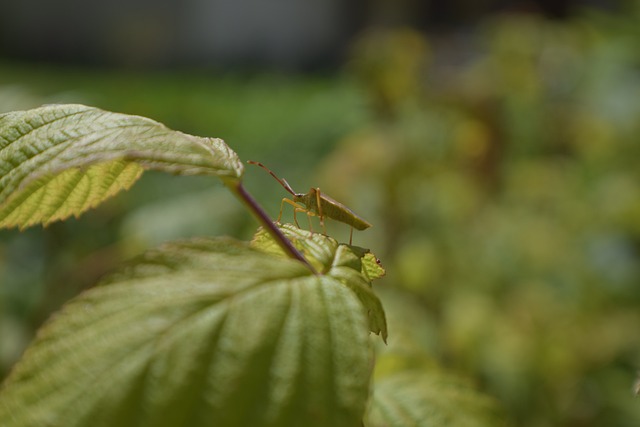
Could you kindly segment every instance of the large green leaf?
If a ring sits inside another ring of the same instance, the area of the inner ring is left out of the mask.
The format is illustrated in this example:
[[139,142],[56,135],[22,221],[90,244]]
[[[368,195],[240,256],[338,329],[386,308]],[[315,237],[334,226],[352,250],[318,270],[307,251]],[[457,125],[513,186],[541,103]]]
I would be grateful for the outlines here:
[[375,382],[373,395],[371,400],[366,423],[367,427],[442,427],[446,426],[467,427],[495,427],[504,425],[502,414],[494,400],[475,391],[471,385],[456,377],[436,371],[429,372],[421,371],[405,371],[407,372],[386,377]]
[[107,198],[132,185],[146,168],[186,175],[201,174],[218,176],[224,180],[238,180],[243,172],[243,167],[236,154],[221,139],[196,137],[172,130],[148,118],[109,112],[81,105],[50,105],[30,110],[0,114],[0,227],[25,227],[40,223],[45,224],[79,214],[99,204]]
[[49,426],[134,427],[217,426],[323,426],[359,426],[368,396],[371,360],[365,311],[355,294],[341,282],[329,276],[314,276],[298,262],[260,252],[232,239],[196,239],[168,245],[150,252],[66,305],[41,331],[0,390],[0,419],[3,427]]
[[[283,233],[314,267],[320,273],[336,279],[348,287],[357,295],[367,312],[369,323],[370,331],[381,336],[386,343],[388,333],[385,313],[378,296],[373,292],[371,281],[383,276],[385,272],[376,257],[366,249],[351,245],[341,244],[331,237],[301,229],[291,224],[277,224]],[[252,242],[253,247],[269,253],[281,256],[286,256],[282,250],[264,229],[260,229],[256,234]]]

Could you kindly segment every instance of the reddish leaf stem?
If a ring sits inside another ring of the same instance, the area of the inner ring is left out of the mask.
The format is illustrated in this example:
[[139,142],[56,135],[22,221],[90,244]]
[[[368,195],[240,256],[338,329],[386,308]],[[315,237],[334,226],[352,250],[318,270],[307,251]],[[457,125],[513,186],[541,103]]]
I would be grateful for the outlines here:
[[268,215],[257,202],[246,190],[243,186],[241,181],[226,184],[232,191],[249,209],[259,222],[267,231],[284,251],[288,256],[301,262],[311,271],[317,275],[318,273],[315,269],[295,246],[291,242],[274,223]]

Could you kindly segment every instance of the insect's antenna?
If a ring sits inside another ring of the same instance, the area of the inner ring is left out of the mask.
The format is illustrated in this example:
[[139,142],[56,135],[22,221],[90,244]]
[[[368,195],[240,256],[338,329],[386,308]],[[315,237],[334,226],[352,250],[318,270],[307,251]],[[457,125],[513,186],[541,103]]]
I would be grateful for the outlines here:
[[283,186],[290,194],[294,195],[296,194],[286,180],[282,179],[275,175],[276,174],[266,167],[266,166],[259,162],[249,160],[247,163],[259,166],[265,170]]

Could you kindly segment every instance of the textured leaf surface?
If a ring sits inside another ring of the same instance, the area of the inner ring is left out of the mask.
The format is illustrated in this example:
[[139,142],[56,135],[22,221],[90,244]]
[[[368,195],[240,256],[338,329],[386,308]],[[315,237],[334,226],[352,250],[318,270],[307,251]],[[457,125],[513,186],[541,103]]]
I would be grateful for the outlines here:
[[488,427],[503,426],[504,422],[495,402],[491,399],[477,392],[467,383],[455,377],[441,373],[407,372],[385,378],[374,384],[374,390],[369,409],[366,427],[437,427],[446,426],[469,427]]
[[386,273],[379,260],[370,252],[366,252],[362,258],[363,270],[371,280],[374,280],[383,277]]
[[[384,276],[384,270],[377,259],[366,249],[339,243],[334,239],[318,233],[313,233],[299,228],[291,224],[278,224],[281,230],[313,266],[318,271],[322,274],[336,279],[348,287],[356,294],[367,311],[370,331],[381,336],[386,343],[388,333],[384,310],[379,299],[373,291],[371,285],[371,280]],[[260,229],[252,241],[253,247],[274,255],[285,256],[281,248],[276,244],[265,230]]]
[[236,154],[221,139],[196,137],[172,130],[153,120],[142,117],[109,112],[81,105],[50,105],[31,110],[0,114],[0,227],[25,227],[40,223],[45,224],[74,215],[78,215],[120,191],[129,188],[139,177],[145,168],[186,175],[200,174],[217,176],[225,180],[239,179],[244,169]]
[[339,426],[357,426],[363,414],[368,393],[371,364],[365,313],[353,292],[331,276],[313,276],[297,262],[265,254],[230,239],[199,239],[165,246],[146,255],[71,302],[45,326],[0,390],[0,417],[3,427],[24,426],[173,426]]

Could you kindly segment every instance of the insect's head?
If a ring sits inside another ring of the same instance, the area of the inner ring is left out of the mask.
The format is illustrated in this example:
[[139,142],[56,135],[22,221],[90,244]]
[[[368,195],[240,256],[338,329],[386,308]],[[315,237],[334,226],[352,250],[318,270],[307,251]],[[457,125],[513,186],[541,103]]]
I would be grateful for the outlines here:
[[294,193],[293,196],[293,201],[297,203],[302,203],[306,205],[307,204],[305,196],[307,195],[300,193]]
[[285,179],[282,179],[275,175],[275,173],[273,172],[261,163],[260,162],[252,161],[248,161],[247,163],[251,164],[256,165],[262,168],[266,171],[282,185],[285,190],[294,196],[294,201],[296,197],[301,196],[301,194],[296,193],[291,187]]

